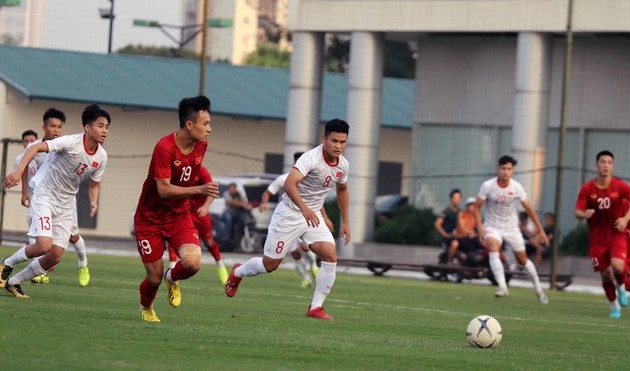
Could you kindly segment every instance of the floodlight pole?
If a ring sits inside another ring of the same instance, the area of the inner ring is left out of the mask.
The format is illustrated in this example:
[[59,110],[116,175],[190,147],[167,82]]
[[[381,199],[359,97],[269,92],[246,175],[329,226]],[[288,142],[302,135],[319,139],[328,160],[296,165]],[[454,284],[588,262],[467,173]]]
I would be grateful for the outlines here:
[[206,55],[207,49],[206,45],[207,39],[207,32],[208,4],[208,0],[202,0],[202,14],[201,41],[200,64],[199,91],[199,95],[204,95],[205,88],[206,70]]
[[113,26],[113,22],[115,17],[114,12],[114,0],[110,0],[111,5],[110,9],[109,26],[108,47],[108,54],[111,54],[112,48],[112,44]]
[[568,0],[567,18],[565,56],[563,71],[562,89],[561,98],[559,132],[557,158],[556,181],[554,208],[554,245],[552,251],[552,255],[550,271],[550,289],[555,289],[557,270],[557,264],[558,252],[560,241],[558,230],[558,224],[561,207],[560,203],[564,165],[564,147],[566,132],[566,124],[568,112],[568,86],[570,81],[571,63],[571,59],[573,43],[572,18],[573,18],[573,0]]

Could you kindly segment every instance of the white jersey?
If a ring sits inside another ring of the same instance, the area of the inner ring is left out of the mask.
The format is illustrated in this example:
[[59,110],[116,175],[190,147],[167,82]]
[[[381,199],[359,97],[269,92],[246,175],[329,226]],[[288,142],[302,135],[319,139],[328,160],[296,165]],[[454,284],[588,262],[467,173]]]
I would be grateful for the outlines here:
[[107,154],[103,147],[99,144],[96,150],[92,153],[88,153],[84,145],[84,133],[64,136],[47,141],[49,153],[43,165],[29,183],[34,189],[34,197],[40,197],[55,205],[66,208],[75,207],[75,196],[78,192],[80,183],[88,177],[95,182],[100,182],[105,171],[107,160]]
[[[323,144],[306,152],[300,157],[293,167],[299,171],[304,177],[297,185],[298,192],[305,203],[311,210],[316,211],[321,209],[330,190],[338,183],[343,184],[347,182],[349,168],[349,164],[346,158],[340,154],[337,164],[329,164],[324,160]],[[299,210],[286,193],[282,197],[283,202],[292,209]]]
[[268,186],[267,191],[274,195],[278,194],[283,188],[286,180],[289,174],[290,173],[286,173],[279,176]]
[[503,188],[499,186],[497,177],[485,181],[481,186],[477,196],[485,201],[486,208],[484,225],[500,230],[506,230],[518,228],[518,222],[517,207],[518,203],[526,200],[526,194],[521,184],[513,179],[510,179],[507,187]]
[[[37,172],[41,167],[50,153],[41,152],[36,154],[29,164],[27,168],[28,175],[27,179],[28,191],[29,195],[32,195],[34,189],[30,186],[30,182]],[[38,139],[33,142],[29,144],[21,154],[16,157],[14,164],[14,171],[21,161],[27,149],[42,142],[42,139]]]

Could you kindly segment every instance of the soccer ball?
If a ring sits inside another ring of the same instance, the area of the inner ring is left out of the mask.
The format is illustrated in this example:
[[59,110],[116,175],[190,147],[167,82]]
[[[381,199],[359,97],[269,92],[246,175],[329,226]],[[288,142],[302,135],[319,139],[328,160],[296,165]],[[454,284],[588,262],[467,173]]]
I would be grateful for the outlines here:
[[491,348],[496,347],[500,344],[502,337],[502,329],[498,321],[493,317],[486,315],[482,315],[474,318],[468,324],[466,332],[466,338],[468,342],[472,347],[483,348]]

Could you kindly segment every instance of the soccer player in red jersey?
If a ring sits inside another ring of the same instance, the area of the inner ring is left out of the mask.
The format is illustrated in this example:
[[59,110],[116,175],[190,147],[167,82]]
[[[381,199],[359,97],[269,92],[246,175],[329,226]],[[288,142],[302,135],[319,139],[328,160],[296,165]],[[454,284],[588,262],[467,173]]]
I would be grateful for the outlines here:
[[[201,252],[199,238],[190,213],[189,197],[201,195],[218,198],[218,183],[210,183],[196,185],[195,181],[202,163],[207,147],[207,139],[211,131],[210,102],[204,95],[192,98],[184,98],[179,103],[179,130],[160,139],[154,148],[147,177],[144,183],[134,218],[137,246],[146,271],[146,277],[140,284],[140,308],[141,318],[148,322],[160,322],[153,308],[153,302],[163,278],[168,288],[168,301],[171,306],[178,307],[181,303],[181,294],[177,281],[190,278],[200,269]],[[181,260],[173,268],[164,270],[162,258],[166,242],[176,250]]]
[[[209,208],[214,198],[200,195],[195,197],[190,198],[190,210],[193,223],[197,229],[200,238],[204,243],[206,247],[213,257],[217,265],[217,272],[220,282],[223,284],[227,283],[228,273],[222,259],[219,246],[213,238],[212,231],[212,221],[209,212]],[[210,173],[205,167],[201,166],[198,175],[195,179],[195,184],[200,185],[212,182],[212,178]],[[169,247],[169,255],[170,267],[172,268],[176,265],[178,258],[175,250]]]
[[596,164],[597,176],[583,185],[579,193],[574,213],[577,219],[586,219],[588,224],[589,246],[589,255],[593,265],[593,269],[601,274],[603,288],[610,303],[611,309],[610,317],[616,319],[621,316],[620,306],[627,307],[628,301],[625,286],[624,267],[627,255],[627,238],[624,231],[630,218],[630,210],[626,211],[624,200],[630,200],[630,188],[625,182],[612,176],[614,168],[614,155],[609,151],[600,151],[596,157]]

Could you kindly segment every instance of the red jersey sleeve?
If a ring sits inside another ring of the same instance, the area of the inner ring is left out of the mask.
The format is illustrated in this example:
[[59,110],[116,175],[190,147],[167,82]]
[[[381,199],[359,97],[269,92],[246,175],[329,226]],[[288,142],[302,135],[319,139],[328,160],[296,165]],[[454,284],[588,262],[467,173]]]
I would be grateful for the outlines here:
[[624,200],[630,200],[630,186],[624,181],[620,179],[619,181],[620,187],[620,197]]
[[154,179],[171,179],[171,154],[170,149],[165,146],[160,142],[155,148],[153,153]]
[[587,188],[588,183],[583,186],[582,187],[579,193],[576,203],[575,208],[582,211],[586,210],[587,207],[588,187]]
[[212,178],[210,173],[204,166],[200,166],[198,174],[199,184],[206,184],[212,182]]

